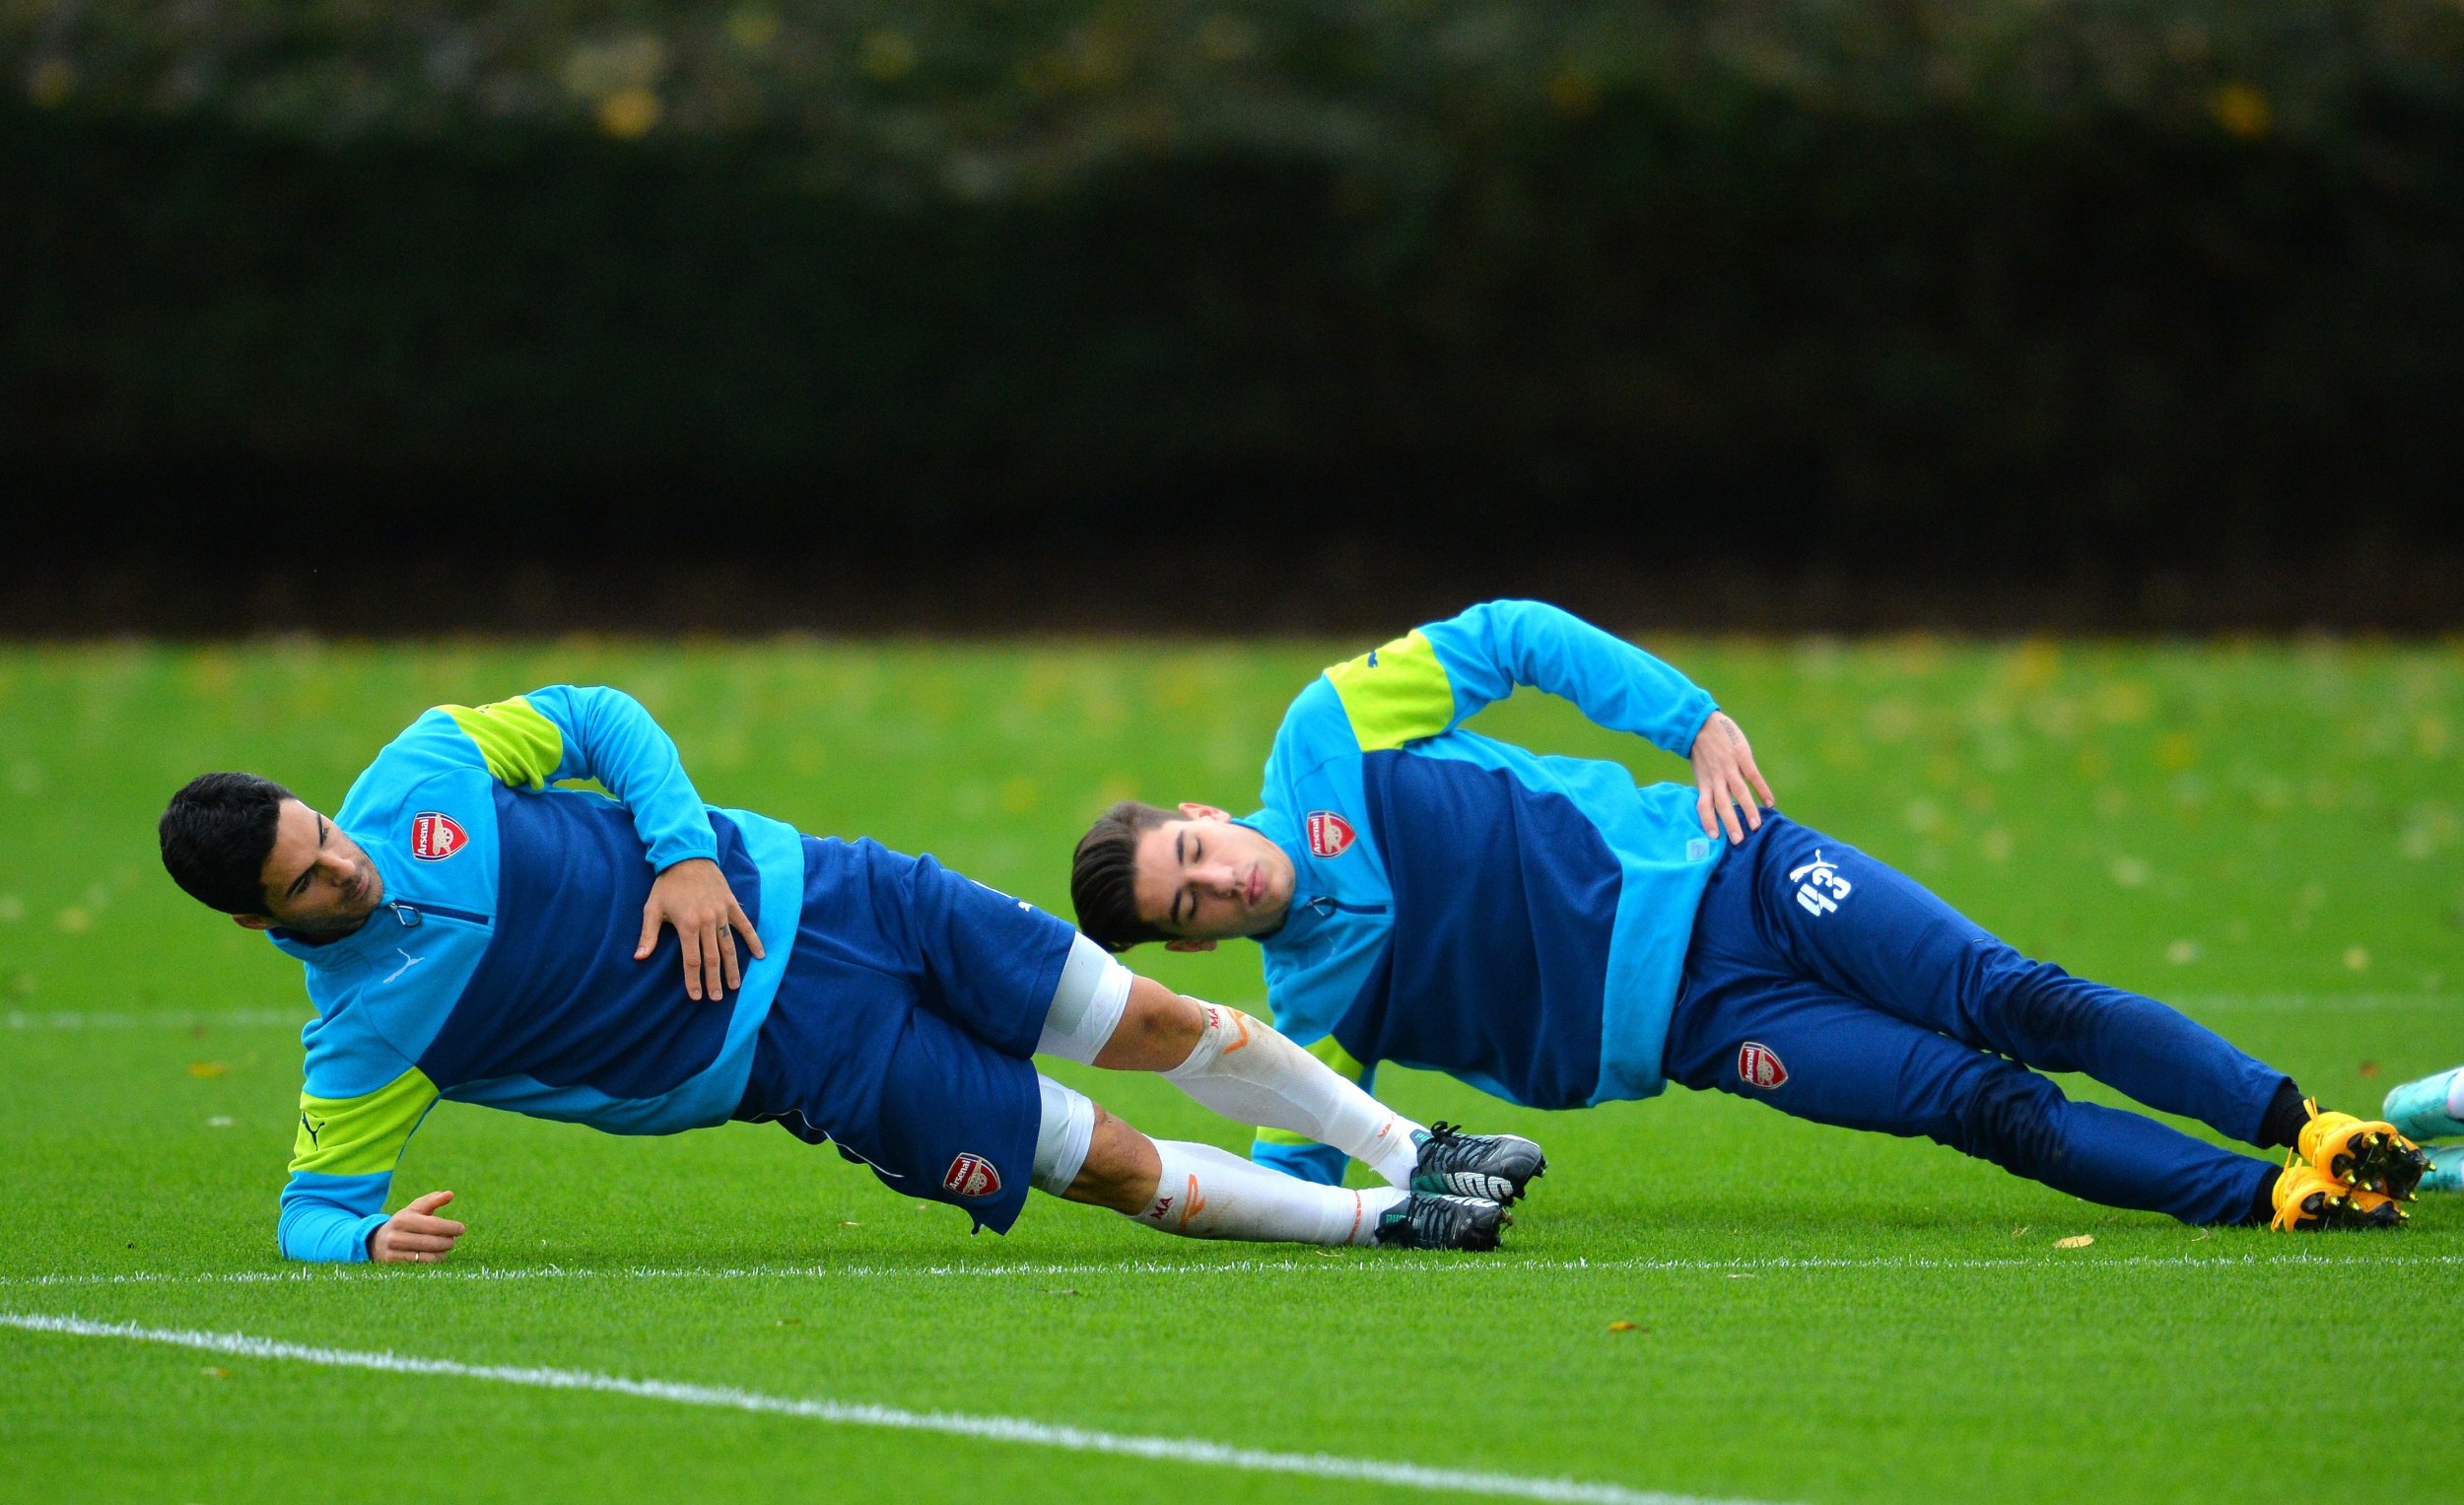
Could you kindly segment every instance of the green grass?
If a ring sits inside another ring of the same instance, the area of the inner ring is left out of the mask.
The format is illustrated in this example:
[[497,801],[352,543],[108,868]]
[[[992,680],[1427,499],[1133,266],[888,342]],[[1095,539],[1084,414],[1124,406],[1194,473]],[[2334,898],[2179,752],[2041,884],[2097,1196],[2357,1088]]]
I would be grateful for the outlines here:
[[[490,1363],[552,1365],[760,1391],[1762,1500],[2444,1498],[2464,1454],[2448,1415],[2464,1378],[2464,1203],[2427,1203],[2401,1236],[2305,1240],[2199,1230],[2077,1202],[1931,1145],[1818,1129],[1740,1101],[1684,1093],[1581,1115],[1512,1111],[1439,1078],[1395,1071],[1381,1085],[1403,1110],[1537,1132],[1555,1165],[1503,1257],[1484,1261],[1187,1245],[1040,1197],[1009,1238],[967,1238],[962,1214],[891,1196],[857,1168],[750,1126],[644,1141],[448,1106],[413,1141],[397,1193],[450,1186],[474,1231],[446,1269],[323,1271],[279,1283],[195,1277],[283,1271],[270,1238],[298,1092],[297,969],[176,894],[156,866],[151,824],[170,788],[206,767],[254,767],[330,808],[376,745],[423,707],[569,679],[626,684],[672,729],[704,793],[834,834],[867,833],[1065,912],[1066,847],[1090,812],[1124,792],[1246,806],[1281,705],[1339,646],[1112,648],[792,644],[644,646],[0,650],[0,1308]],[[2373,1105],[2389,1083],[2464,1059],[2463,649],[2309,645],[1979,647],[1914,641],[1872,645],[1659,644],[1741,718],[1789,812],[1915,874],[2017,942],[2084,973],[2170,997],[2344,1106]],[[1406,1492],[448,1379],[371,1374],[0,1329],[0,1495],[211,1501],[409,1492],[475,1499],[601,1498],[631,1489],[735,1499],[1388,1498]],[[1680,766],[1542,701],[1515,701],[1485,724],[1550,750],[1628,757],[1654,777]],[[1236,1144],[1244,1137],[1157,1082],[1063,1071],[1150,1131]],[[1234,1001],[1259,997],[1254,950],[1139,962],[1179,988]]]

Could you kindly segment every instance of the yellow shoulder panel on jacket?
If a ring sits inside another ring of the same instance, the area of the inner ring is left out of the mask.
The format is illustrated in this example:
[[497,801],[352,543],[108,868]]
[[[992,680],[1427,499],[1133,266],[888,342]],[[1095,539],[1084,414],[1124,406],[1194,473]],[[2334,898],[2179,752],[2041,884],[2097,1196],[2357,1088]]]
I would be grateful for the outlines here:
[[437,1087],[415,1066],[382,1088],[356,1098],[328,1099],[302,1092],[300,1123],[291,1170],[333,1176],[348,1176],[390,1173],[418,1123],[440,1097]]
[[1397,748],[1411,740],[1444,732],[1454,719],[1455,699],[1451,680],[1428,639],[1418,630],[1326,671],[1343,706],[1363,753]]
[[[1358,1084],[1367,1072],[1365,1066],[1348,1053],[1333,1035],[1329,1034],[1305,1048],[1310,1055],[1319,1059],[1347,1080]],[[1318,1142],[1304,1134],[1272,1128],[1262,1127],[1256,1129],[1255,1138],[1260,1143],[1292,1146],[1306,1146]]]
[[480,707],[444,706],[437,709],[445,711],[481,750],[491,775],[510,787],[541,790],[562,761],[563,747],[561,730],[521,696]]

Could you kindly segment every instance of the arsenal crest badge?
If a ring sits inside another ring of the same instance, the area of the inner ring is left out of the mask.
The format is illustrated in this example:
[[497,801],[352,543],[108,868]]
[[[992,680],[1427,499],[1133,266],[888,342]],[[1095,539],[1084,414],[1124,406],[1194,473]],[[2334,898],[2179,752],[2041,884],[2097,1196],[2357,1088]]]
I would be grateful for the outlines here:
[[1789,1079],[1789,1072],[1776,1054],[1762,1044],[1747,1042],[1741,1047],[1738,1059],[1738,1074],[1745,1087],[1767,1090],[1779,1087]]
[[466,845],[467,835],[463,828],[449,816],[439,812],[421,812],[413,821],[411,845],[413,855],[421,861],[438,861],[449,857]]
[[1339,856],[1350,848],[1356,838],[1354,828],[1340,815],[1331,811],[1313,811],[1306,818],[1306,836],[1309,849],[1317,856],[1330,858]]
[[996,1170],[989,1160],[971,1153],[961,1153],[954,1158],[943,1178],[944,1189],[956,1196],[969,1198],[980,1198],[995,1195],[1000,1191],[1001,1182]]

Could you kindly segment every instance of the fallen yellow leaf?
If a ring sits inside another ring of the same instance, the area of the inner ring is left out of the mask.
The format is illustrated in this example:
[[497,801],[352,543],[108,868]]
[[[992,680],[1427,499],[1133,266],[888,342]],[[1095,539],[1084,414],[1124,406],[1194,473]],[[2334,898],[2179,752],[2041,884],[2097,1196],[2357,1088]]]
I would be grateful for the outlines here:
[[1610,1333],[1625,1333],[1637,1331],[1639,1326],[1631,1321],[1623,1320],[1617,1320],[1609,1323],[1607,1330]]
[[189,1074],[198,1078],[218,1077],[229,1073],[230,1068],[228,1064],[220,1061],[196,1061],[190,1063],[187,1068]]
[[2060,1249],[2072,1249],[2088,1247],[2094,1243],[2093,1235],[2082,1234],[2055,1240],[2053,1247]]

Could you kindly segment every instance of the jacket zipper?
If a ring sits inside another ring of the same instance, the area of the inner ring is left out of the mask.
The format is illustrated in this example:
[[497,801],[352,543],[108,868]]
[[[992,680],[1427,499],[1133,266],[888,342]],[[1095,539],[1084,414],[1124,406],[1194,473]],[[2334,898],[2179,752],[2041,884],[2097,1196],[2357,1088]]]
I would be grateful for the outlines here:
[[416,927],[425,914],[474,924],[485,925],[491,924],[491,917],[467,911],[432,904],[413,904],[406,901],[396,901],[386,905],[403,927]]
[[1385,905],[1363,905],[1342,903],[1330,897],[1320,896],[1307,901],[1307,907],[1314,911],[1322,918],[1335,912],[1358,914],[1386,914],[1389,908]]

